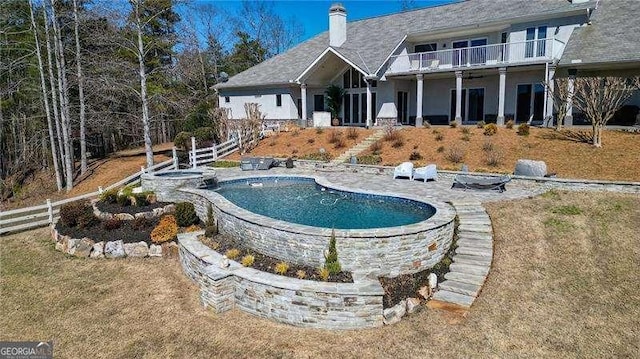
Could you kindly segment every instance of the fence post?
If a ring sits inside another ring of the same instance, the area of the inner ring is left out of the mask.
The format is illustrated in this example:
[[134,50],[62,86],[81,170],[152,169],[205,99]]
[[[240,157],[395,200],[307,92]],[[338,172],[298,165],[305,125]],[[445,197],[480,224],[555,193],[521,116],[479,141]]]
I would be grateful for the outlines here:
[[216,159],[217,161],[217,150],[215,142],[212,146],[212,152],[214,162]]
[[145,174],[145,167],[143,166],[141,166],[141,170],[140,173],[141,175]]
[[194,168],[194,170],[197,166],[196,159],[196,142],[195,137],[191,137],[192,153],[191,155],[192,159],[192,168]]
[[175,146],[172,148],[173,166],[175,170],[178,170],[179,168],[179,166],[177,154],[177,150]]
[[241,131],[239,130],[237,130],[237,132],[238,138],[237,136],[239,149],[240,154],[243,154],[242,145]]
[[100,187],[99,185],[98,190],[99,194],[102,195],[104,191],[101,185]]
[[53,224],[53,210],[52,206],[51,201],[52,200],[48,199],[46,201],[48,211],[49,223],[52,224]]

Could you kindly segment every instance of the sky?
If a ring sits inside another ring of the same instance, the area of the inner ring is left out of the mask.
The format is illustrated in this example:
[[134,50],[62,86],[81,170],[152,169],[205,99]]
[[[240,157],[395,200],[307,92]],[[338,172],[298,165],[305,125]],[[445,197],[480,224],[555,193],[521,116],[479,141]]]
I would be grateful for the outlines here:
[[[293,17],[297,19],[304,27],[304,33],[300,40],[303,41],[309,39],[322,32],[328,30],[328,11],[332,3],[341,2],[347,10],[347,21],[351,21],[396,13],[402,10],[403,2],[410,4],[412,8],[421,8],[455,2],[454,0],[411,0],[403,1],[399,0],[371,1],[361,0],[339,1],[330,1],[320,0],[308,1],[286,0],[278,0],[273,1],[275,10],[282,18],[287,19]],[[221,1],[214,1],[216,5],[229,11],[234,11],[241,6],[241,0],[223,0]],[[204,0],[200,2],[208,2]]]

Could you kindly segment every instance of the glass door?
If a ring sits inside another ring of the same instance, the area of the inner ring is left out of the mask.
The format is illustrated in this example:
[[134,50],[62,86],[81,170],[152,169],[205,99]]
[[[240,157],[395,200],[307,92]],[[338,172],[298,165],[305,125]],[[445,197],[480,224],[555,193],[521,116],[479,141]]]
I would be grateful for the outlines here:
[[515,122],[520,123],[527,122],[530,116],[531,110],[531,104],[532,88],[531,84],[521,84],[517,86],[517,100],[516,107],[517,105],[516,113],[516,117]]
[[[456,94],[457,92],[454,88],[452,91],[451,89],[450,104],[450,121],[451,121],[455,120],[456,110]],[[466,121],[467,116],[466,115],[467,93],[467,89],[462,89],[461,113],[462,121]]]
[[462,41],[456,41],[452,43],[453,50],[458,49],[460,50],[454,51],[453,52],[453,57],[452,62],[454,66],[459,66],[463,65],[467,63],[467,52],[466,48],[468,47],[468,43],[467,39]]
[[474,89],[468,89],[468,109],[467,122],[476,122],[484,120],[484,88],[478,88]]
[[359,124],[363,124],[366,122],[367,108],[367,97],[366,93],[362,93],[361,95],[360,93],[360,99],[361,107]]
[[352,109],[351,114],[352,112],[351,123],[354,124],[359,122],[359,115],[360,111],[359,104],[359,94],[352,94],[352,104],[351,102]]
[[403,124],[408,124],[408,92],[400,91],[397,94],[397,105],[396,103],[398,114],[398,121]]
[[470,42],[471,49],[469,49],[470,53],[470,60],[472,64],[482,64],[486,63],[486,51],[487,39],[475,39]]

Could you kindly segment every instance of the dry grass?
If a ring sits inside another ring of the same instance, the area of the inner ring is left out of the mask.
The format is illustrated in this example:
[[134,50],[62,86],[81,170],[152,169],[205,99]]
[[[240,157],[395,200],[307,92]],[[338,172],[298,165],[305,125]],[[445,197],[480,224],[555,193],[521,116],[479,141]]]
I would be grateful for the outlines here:
[[[159,357],[288,357],[302,358],[329,357],[461,357],[635,357],[640,350],[640,292],[636,289],[640,279],[640,254],[637,241],[640,230],[640,197],[606,194],[551,193],[534,199],[490,204],[488,209],[494,221],[496,236],[494,265],[481,295],[465,317],[436,309],[429,309],[407,318],[396,325],[370,330],[335,332],[297,328],[254,317],[236,310],[223,314],[214,314],[201,308],[198,299],[198,288],[185,278],[176,260],[87,260],[71,258],[55,251],[44,229],[5,237],[0,242],[0,340],[55,340],[56,358]],[[571,205],[580,209],[567,211]]]
[[[303,157],[306,155],[318,153],[321,147],[334,158],[340,155],[349,148],[354,146],[372,134],[374,130],[359,128],[350,129],[338,128],[331,128],[323,129],[322,133],[318,133],[315,128],[306,128],[302,129],[297,129],[297,135],[294,135],[294,131],[275,133],[260,142],[258,146],[251,151],[250,155],[259,156],[270,156],[283,158],[292,157]],[[340,132],[341,145],[337,147],[335,142],[329,140],[338,132]],[[238,161],[241,157],[239,153],[234,153],[227,158]]]

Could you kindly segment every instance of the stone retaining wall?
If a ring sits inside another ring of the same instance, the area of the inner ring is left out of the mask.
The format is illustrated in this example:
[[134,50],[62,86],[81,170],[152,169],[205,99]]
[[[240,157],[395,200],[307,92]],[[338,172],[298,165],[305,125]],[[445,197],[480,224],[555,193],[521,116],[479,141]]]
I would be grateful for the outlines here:
[[135,214],[123,213],[115,213],[103,212],[96,206],[97,200],[92,201],[93,212],[95,216],[101,220],[109,220],[114,218],[120,220],[132,220],[143,217],[148,219],[160,217],[166,214],[170,214],[175,212],[175,204],[169,204],[163,207],[156,208],[151,211],[140,212]]
[[255,315],[288,324],[305,327],[333,329],[353,329],[383,326],[383,307],[382,300],[384,292],[378,281],[360,276],[354,276],[354,283],[330,283],[296,279],[260,271],[242,266],[233,260],[228,268],[221,268],[222,256],[199,241],[197,237],[201,232],[179,234],[179,253],[184,272],[193,281],[200,286],[201,301],[204,306],[218,313],[226,311],[234,307]]
[[203,183],[203,174],[195,174],[192,176],[179,177],[157,176],[152,173],[146,173],[141,176],[141,186],[144,191],[153,191],[157,197],[158,201],[171,202],[178,202],[176,199],[176,193],[178,189],[183,187],[192,188],[196,188]]

